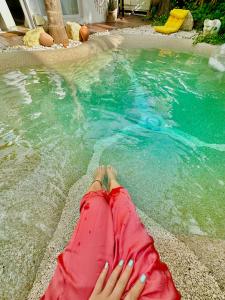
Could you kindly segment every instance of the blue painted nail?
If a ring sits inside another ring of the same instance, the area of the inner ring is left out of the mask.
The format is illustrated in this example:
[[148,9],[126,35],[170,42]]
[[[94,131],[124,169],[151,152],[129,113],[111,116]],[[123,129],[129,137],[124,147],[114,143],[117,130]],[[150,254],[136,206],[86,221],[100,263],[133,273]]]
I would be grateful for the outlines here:
[[106,262],[104,268],[107,269],[108,269],[109,264],[110,263]]
[[134,262],[132,259],[130,260],[129,260],[128,264],[131,268],[133,266]]
[[122,267],[124,263],[124,260],[122,258],[119,263],[119,266]]
[[142,274],[140,278],[140,282],[143,283],[146,281],[146,275],[144,274]]

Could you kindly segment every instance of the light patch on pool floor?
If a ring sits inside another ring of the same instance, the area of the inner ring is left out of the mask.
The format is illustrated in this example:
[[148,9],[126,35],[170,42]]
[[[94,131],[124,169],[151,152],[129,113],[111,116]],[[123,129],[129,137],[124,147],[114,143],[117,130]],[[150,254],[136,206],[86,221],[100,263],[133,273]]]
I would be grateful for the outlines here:
[[19,71],[12,71],[5,75],[4,74],[6,84],[10,86],[14,89],[18,89],[21,94],[21,97],[23,97],[23,102],[27,104],[31,104],[32,102],[32,98],[29,92],[27,91],[26,86],[28,84],[26,80],[28,77],[21,72]]

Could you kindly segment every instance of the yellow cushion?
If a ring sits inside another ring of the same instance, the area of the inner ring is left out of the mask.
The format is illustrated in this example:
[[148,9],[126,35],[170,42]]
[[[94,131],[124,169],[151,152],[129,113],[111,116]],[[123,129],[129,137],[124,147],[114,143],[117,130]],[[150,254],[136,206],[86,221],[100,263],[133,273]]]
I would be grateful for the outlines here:
[[175,27],[171,27],[161,26],[155,26],[154,28],[157,32],[167,34],[169,34],[177,32],[179,30]]
[[170,15],[165,25],[163,26],[155,26],[154,29],[158,32],[167,34],[174,33],[178,31],[182,25],[185,19],[189,12],[189,10],[173,9],[170,13]]
[[176,17],[176,18],[185,19],[189,12],[189,10],[177,9],[173,9],[172,11],[171,9],[170,15]]

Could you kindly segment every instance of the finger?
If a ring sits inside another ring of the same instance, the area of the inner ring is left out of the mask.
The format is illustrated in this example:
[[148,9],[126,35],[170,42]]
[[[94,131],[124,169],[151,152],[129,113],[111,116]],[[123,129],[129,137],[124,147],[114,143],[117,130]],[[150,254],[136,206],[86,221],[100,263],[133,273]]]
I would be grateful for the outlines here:
[[115,286],[120,274],[121,273],[124,262],[123,260],[120,260],[119,264],[116,267],[113,271],[110,277],[107,282],[104,290],[104,294],[107,295],[111,295],[112,292]]
[[145,285],[146,279],[146,275],[144,274],[142,274],[138,281],[135,284],[132,288],[127,295],[124,300],[137,300],[141,294],[141,293],[143,290]]
[[125,289],[128,282],[133,269],[134,261],[131,259],[126,267],[126,268],[120,277],[113,291],[112,296],[113,299],[120,299]]
[[100,274],[98,279],[95,285],[95,287],[92,293],[92,295],[96,295],[100,293],[103,289],[104,284],[105,280],[106,277],[108,272],[109,266],[108,262],[106,262],[104,267],[101,273]]

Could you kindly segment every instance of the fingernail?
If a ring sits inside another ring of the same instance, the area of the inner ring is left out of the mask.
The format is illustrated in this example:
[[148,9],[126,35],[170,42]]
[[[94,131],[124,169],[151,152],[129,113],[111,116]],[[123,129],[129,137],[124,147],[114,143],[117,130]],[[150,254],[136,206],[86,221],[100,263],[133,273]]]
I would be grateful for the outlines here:
[[108,269],[109,264],[110,263],[106,262],[104,268],[107,269]]
[[133,266],[134,262],[132,259],[130,260],[129,260],[128,264],[131,268]]
[[124,263],[124,260],[122,258],[119,263],[119,266],[122,267]]
[[143,283],[146,281],[146,275],[144,274],[142,274],[140,278],[140,282]]

